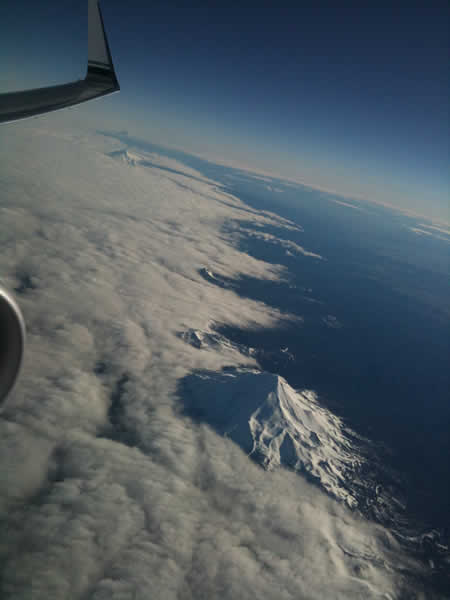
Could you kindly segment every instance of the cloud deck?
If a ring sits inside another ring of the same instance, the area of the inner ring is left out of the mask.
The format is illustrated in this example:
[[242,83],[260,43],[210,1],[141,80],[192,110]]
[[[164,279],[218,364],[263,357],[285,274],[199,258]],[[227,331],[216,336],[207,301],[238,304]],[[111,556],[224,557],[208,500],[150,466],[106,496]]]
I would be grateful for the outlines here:
[[[200,271],[210,266],[225,279],[242,275],[277,280],[285,275],[282,267],[259,261],[240,252],[222,226],[231,222],[293,227],[288,222],[267,213],[249,210],[242,202],[191,171],[181,174],[182,165],[145,165],[110,155],[121,149],[116,142],[98,135],[46,130],[26,125],[5,131],[0,148],[2,191],[0,202],[0,270],[5,286],[17,290],[28,326],[28,350],[21,382],[4,408],[0,420],[0,521],[1,597],[8,598],[114,599],[274,598],[396,598],[405,583],[398,568],[412,568],[387,531],[355,515],[296,474],[285,470],[267,472],[252,462],[235,442],[181,414],[176,393],[180,379],[200,369],[219,371],[223,366],[256,367],[255,359],[230,345],[208,345],[202,353],[181,338],[179,331],[206,330],[211,321],[243,327],[273,326],[290,316],[207,281]],[[304,261],[319,258],[301,248]]]

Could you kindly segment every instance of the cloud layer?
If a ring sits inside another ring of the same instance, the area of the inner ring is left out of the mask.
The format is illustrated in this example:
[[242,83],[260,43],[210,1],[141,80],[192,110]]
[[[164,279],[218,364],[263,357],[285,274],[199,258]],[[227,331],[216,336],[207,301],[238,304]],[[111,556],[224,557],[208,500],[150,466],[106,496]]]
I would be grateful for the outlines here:
[[[3,284],[16,291],[28,325],[28,347],[22,379],[0,414],[0,595],[4,598],[120,600],[226,598],[397,598],[407,584],[401,570],[412,568],[388,532],[358,517],[297,475],[283,470],[268,473],[252,462],[233,441],[183,415],[176,392],[180,378],[200,369],[216,371],[227,365],[255,367],[255,360],[230,344],[207,345],[200,351],[184,341],[181,331],[207,331],[211,321],[244,327],[271,326],[289,317],[205,280],[200,270],[211,265],[215,274],[228,278],[241,275],[276,280],[285,275],[282,268],[251,258],[238,250],[223,226],[232,222],[289,227],[293,225],[271,214],[255,211],[190,170],[184,174],[161,158],[163,170],[110,155],[122,147],[103,136],[43,129],[43,118],[40,128],[27,124],[5,129],[0,146],[1,184],[0,209],[0,270]],[[305,261],[318,258],[301,249]]]

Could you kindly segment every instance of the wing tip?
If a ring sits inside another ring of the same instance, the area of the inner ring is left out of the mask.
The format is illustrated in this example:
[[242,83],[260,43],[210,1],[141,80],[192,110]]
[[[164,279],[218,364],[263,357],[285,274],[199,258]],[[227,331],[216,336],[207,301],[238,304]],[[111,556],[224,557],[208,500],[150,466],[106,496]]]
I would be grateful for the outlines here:
[[99,0],[88,0],[88,65],[87,76],[96,77],[107,78],[113,82],[116,90],[120,89],[115,70],[105,29],[101,10]]

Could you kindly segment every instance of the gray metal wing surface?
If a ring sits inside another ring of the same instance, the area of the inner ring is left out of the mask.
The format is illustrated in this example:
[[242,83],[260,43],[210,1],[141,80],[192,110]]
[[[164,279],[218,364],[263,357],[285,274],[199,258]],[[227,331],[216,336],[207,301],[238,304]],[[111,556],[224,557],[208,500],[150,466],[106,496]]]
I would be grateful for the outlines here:
[[115,72],[99,5],[97,0],[88,0],[88,64],[86,77],[82,80],[65,84],[9,93],[0,94],[0,123],[14,121],[61,109],[78,104],[118,91],[120,87]]

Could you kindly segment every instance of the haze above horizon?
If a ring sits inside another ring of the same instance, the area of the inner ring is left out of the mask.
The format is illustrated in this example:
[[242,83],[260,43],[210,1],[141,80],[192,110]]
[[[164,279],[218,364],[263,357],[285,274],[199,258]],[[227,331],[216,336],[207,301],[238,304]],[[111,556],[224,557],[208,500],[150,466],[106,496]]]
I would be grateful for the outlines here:
[[[447,2],[379,3],[372,5],[348,2],[343,5],[327,2],[312,7],[289,3],[248,2],[211,5],[203,3],[157,2],[150,4],[139,0],[130,5],[113,0],[101,4],[122,93],[66,113],[64,119],[111,129],[122,129],[159,144],[178,147],[206,158],[266,172],[346,195],[371,200],[424,215],[432,220],[449,222],[449,160],[448,63],[450,6]],[[0,91],[66,81],[84,76],[86,51],[86,13],[84,3],[7,1],[0,30],[5,66]]]

